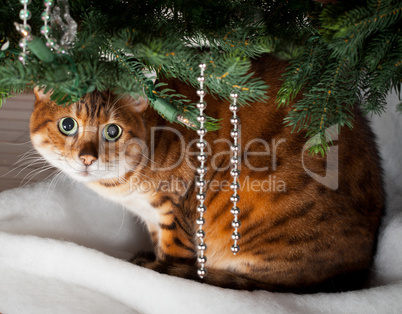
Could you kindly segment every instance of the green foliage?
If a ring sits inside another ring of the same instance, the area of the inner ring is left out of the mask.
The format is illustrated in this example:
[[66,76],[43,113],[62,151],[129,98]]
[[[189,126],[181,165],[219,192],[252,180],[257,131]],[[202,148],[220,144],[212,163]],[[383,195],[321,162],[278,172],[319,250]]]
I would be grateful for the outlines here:
[[402,36],[401,32],[402,20],[402,4],[397,1],[385,0],[350,3],[338,3],[326,6],[319,15],[320,28],[312,30],[310,38],[306,42],[303,53],[292,60],[292,64],[286,73],[284,82],[277,99],[279,105],[286,105],[300,93],[304,94],[303,99],[298,99],[292,110],[284,121],[296,131],[306,129],[310,138],[316,135],[321,139],[320,143],[315,142],[313,150],[316,154],[325,148],[326,139],[325,130],[334,125],[353,127],[352,109],[355,104],[359,104],[365,113],[380,113],[385,110],[386,102],[386,96],[393,88],[400,93],[402,73]]
[[9,94],[8,90],[0,90],[0,108],[1,108],[5,100],[5,99],[9,97]]
[[[40,85],[53,92],[52,99],[61,105],[75,102],[83,95],[97,89],[101,91],[110,89],[122,94],[143,94],[153,101],[161,98],[171,103],[180,113],[196,123],[197,110],[189,100],[162,84],[153,85],[144,72],[153,72],[158,81],[174,77],[193,86],[198,87],[199,63],[207,63],[206,82],[208,93],[223,99],[229,99],[229,94],[235,89],[239,94],[239,104],[244,105],[266,98],[264,82],[250,72],[250,59],[268,52],[291,61],[277,99],[279,105],[293,105],[285,121],[295,131],[305,130],[310,140],[310,152],[323,154],[328,148],[328,129],[333,125],[351,127],[353,123],[352,107],[358,102],[366,113],[379,113],[385,110],[385,95],[393,89],[400,93],[402,64],[402,4],[397,0],[338,1],[326,6],[312,0],[266,1],[256,0],[234,0],[228,1],[194,0],[190,5],[185,0],[164,0],[132,1],[110,0],[101,1],[87,0],[70,0],[70,13],[79,26],[75,41],[66,54],[57,55],[53,62],[44,63],[31,52],[25,66],[18,61],[20,35],[16,31],[13,22],[20,22],[18,15],[21,6],[18,0],[0,2],[0,44],[9,39],[10,46],[0,53],[0,90],[6,93]],[[32,34],[38,36],[42,22],[40,16],[44,8],[42,0],[33,0],[30,5]],[[212,129],[219,126],[211,116],[207,126]]]

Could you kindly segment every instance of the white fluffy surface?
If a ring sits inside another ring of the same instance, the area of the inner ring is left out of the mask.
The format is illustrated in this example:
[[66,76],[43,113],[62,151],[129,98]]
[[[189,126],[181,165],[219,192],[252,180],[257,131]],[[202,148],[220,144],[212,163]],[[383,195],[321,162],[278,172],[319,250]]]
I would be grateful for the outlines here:
[[64,181],[53,184],[46,182],[0,193],[0,313],[199,313],[402,313],[402,175],[402,149],[399,141],[402,134],[402,117],[394,112],[398,97],[390,96],[388,113],[374,119],[373,126],[377,134],[384,162],[388,207],[380,237],[379,246],[372,272],[371,286],[361,291],[333,294],[297,295],[261,291],[249,292],[222,289],[164,275],[126,263],[123,259],[128,257],[137,250],[149,247],[149,241],[140,222],[116,205],[102,199],[85,188],[70,181]]

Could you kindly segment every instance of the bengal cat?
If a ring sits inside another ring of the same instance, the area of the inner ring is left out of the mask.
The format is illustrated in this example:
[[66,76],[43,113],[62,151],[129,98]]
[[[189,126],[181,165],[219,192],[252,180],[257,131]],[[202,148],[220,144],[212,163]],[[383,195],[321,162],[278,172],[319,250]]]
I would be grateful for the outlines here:
[[[196,169],[199,164],[196,155],[197,132],[180,125],[169,123],[158,115],[144,98],[116,97],[110,92],[94,92],[68,107],[58,106],[50,101],[49,95],[36,90],[36,99],[30,125],[32,144],[48,162],[101,195],[122,205],[145,221],[154,244],[154,255],[139,255],[133,262],[160,272],[191,279],[226,288],[303,292],[347,290],[361,288],[375,252],[377,235],[384,206],[384,195],[379,158],[373,134],[358,108],[354,108],[354,129],[343,128],[333,143],[327,157],[311,156],[305,148],[306,139],[304,132],[294,133],[282,123],[290,108],[278,108],[274,100],[281,84],[280,78],[287,64],[270,56],[264,56],[253,62],[252,70],[269,85],[267,101],[253,103],[251,107],[240,109],[242,157],[239,194],[240,222],[240,252],[234,256],[231,251],[232,220],[230,196],[230,147],[231,114],[228,109],[229,103],[207,96],[207,115],[221,120],[221,127],[218,131],[208,132],[205,138],[208,143],[206,210],[205,238],[208,274],[202,280],[197,277],[197,204]],[[169,87],[197,102],[194,89],[176,80],[170,80]]]

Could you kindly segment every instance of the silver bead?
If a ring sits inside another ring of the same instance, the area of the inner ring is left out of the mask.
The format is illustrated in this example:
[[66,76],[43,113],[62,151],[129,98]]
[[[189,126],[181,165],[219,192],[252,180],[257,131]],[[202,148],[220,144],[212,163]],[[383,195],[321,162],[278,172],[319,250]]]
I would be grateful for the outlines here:
[[238,207],[234,207],[231,209],[231,213],[234,215],[239,215],[240,213],[240,209]]
[[41,14],[41,19],[44,21],[49,21],[50,19],[50,17],[49,12],[45,11]]
[[233,231],[232,238],[232,239],[236,241],[240,239],[241,237],[240,233],[236,231],[234,233]]
[[202,83],[205,82],[205,77],[201,76],[197,78],[198,82]]
[[240,170],[236,169],[232,169],[231,172],[231,176],[235,178],[239,176],[240,174]]
[[237,152],[241,149],[240,148],[238,144],[234,144],[230,147],[232,151]]
[[22,38],[19,42],[19,46],[22,48],[27,47],[27,42],[26,38]]
[[233,93],[230,93],[230,97],[234,99],[237,99],[239,95],[235,92],[231,92]]
[[205,116],[200,114],[200,115],[197,116],[198,123],[199,122],[205,122],[206,120]]
[[49,46],[47,47],[52,48],[57,47],[56,40],[53,38],[49,38],[46,44],[46,46]]
[[202,217],[198,217],[196,221],[197,225],[204,225],[205,223],[205,219]]
[[18,57],[18,59],[19,61],[24,63],[27,59],[27,55],[24,53],[20,53]]
[[238,194],[233,194],[230,198],[231,202],[235,203],[233,202],[239,202],[240,200],[240,198]]
[[199,167],[197,168],[197,172],[199,175],[203,175],[206,174],[207,170],[207,168],[205,167]]
[[32,16],[31,12],[27,9],[22,9],[21,11],[20,9],[19,15],[20,19],[24,21],[25,20],[29,20]]
[[232,125],[238,125],[240,122],[240,118],[236,116],[237,117],[232,117],[230,120]]
[[239,164],[240,161],[239,158],[234,156],[234,157],[231,158],[231,163],[235,165]]
[[200,102],[196,104],[196,107],[201,110],[205,110],[207,106],[208,105],[204,102]]
[[239,220],[235,218],[232,222],[232,227],[234,228],[238,228],[242,225],[241,224],[240,220]]
[[205,213],[206,209],[206,206],[202,205],[198,205],[197,207],[197,211],[200,213]]
[[240,250],[240,249],[239,245],[235,244],[233,244],[231,248],[231,251],[235,254],[239,252]]
[[199,67],[201,70],[205,70],[206,68],[206,64],[205,63],[201,63],[200,65],[199,63]]
[[44,0],[44,3],[45,7],[52,7],[54,3],[54,0]]
[[206,185],[206,181],[204,180],[197,180],[196,183],[197,187],[205,187]]
[[203,242],[198,244],[198,249],[201,251],[205,251],[207,248],[206,244]]
[[201,256],[197,258],[198,262],[202,264],[204,264],[208,261],[207,260],[206,256],[202,256],[201,258]]
[[231,133],[231,137],[234,138],[238,138],[240,133],[239,132],[237,129],[232,129],[230,135]]
[[230,186],[231,189],[234,190],[238,190],[239,188],[239,183],[237,182],[232,182]]
[[207,275],[207,270],[203,267],[199,269],[198,269],[197,273],[198,275],[201,279]]
[[205,193],[198,193],[196,197],[198,199],[196,200],[203,201],[204,201],[206,197]]
[[198,141],[196,144],[196,146],[200,149],[205,149],[207,144],[206,143],[205,141]]
[[44,25],[40,28],[40,32],[42,35],[46,35],[49,34],[51,29],[50,30],[50,26],[46,25]]
[[16,23],[16,28],[19,33],[28,39],[30,37],[28,37],[31,32],[31,26],[27,24],[27,25],[20,24]]
[[197,230],[196,234],[198,238],[204,238],[205,236],[205,232],[202,230]]
[[201,162],[205,162],[207,159],[207,155],[204,153],[200,153],[202,154],[197,155],[197,159]]
[[204,128],[201,128],[197,130],[197,134],[200,136],[205,136],[207,132],[208,131]]
[[200,89],[201,90],[198,90],[196,91],[197,95],[202,97],[205,96],[206,92],[205,94],[205,91]]
[[239,110],[239,106],[236,104],[232,104],[229,106],[229,110],[232,112],[237,112]]

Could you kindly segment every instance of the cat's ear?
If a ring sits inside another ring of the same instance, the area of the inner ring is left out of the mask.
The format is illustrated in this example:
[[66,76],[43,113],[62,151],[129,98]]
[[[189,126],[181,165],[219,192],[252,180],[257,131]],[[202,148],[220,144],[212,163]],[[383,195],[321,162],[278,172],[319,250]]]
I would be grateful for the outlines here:
[[143,112],[147,109],[149,105],[149,101],[148,99],[138,95],[139,96],[134,97],[130,96],[127,95],[122,98],[122,100],[135,109],[138,113],[142,113]]
[[50,100],[51,92],[49,92],[45,93],[45,87],[35,86],[34,89],[34,91],[36,98],[37,101],[41,100],[43,101]]

